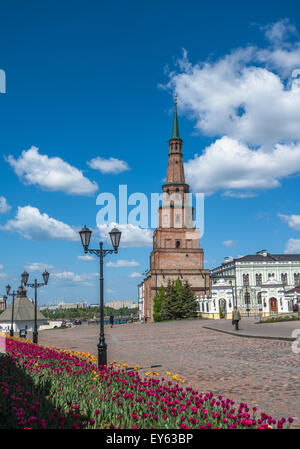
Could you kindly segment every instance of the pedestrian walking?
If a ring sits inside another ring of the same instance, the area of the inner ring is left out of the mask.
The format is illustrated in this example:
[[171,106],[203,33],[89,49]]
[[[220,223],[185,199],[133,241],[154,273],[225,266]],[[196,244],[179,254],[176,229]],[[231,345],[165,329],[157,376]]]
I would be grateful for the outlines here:
[[111,328],[113,328],[114,320],[114,315],[110,315],[110,320]]
[[235,325],[235,330],[239,330],[239,322],[241,319],[241,315],[236,305],[232,314],[232,325]]

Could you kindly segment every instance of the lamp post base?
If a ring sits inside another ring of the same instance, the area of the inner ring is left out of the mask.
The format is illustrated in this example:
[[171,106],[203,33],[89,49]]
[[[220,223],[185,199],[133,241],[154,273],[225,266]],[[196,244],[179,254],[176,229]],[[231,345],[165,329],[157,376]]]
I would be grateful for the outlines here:
[[39,332],[35,331],[33,333],[33,343],[38,344],[38,333]]
[[99,369],[101,366],[107,365],[107,346],[105,342],[104,342],[97,344],[98,350],[98,365]]
[[12,329],[10,329],[10,336],[13,337],[14,335],[14,330]]

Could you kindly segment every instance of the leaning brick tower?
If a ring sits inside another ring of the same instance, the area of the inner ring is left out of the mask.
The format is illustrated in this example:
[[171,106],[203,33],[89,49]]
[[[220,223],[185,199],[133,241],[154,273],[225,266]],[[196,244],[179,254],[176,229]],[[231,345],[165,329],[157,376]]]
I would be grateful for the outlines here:
[[169,151],[166,183],[162,186],[163,196],[162,204],[158,211],[158,225],[153,234],[153,249],[150,256],[150,269],[144,281],[144,313],[151,321],[153,313],[153,299],[160,286],[167,286],[169,280],[175,280],[179,277],[183,282],[188,281],[196,295],[209,295],[210,288],[209,270],[204,270],[204,253],[200,246],[200,229],[193,227],[193,207],[189,205],[189,186],[185,181],[182,147],[183,143],[179,133],[177,109],[177,101],[175,97],[175,108],[172,132],[169,142]]

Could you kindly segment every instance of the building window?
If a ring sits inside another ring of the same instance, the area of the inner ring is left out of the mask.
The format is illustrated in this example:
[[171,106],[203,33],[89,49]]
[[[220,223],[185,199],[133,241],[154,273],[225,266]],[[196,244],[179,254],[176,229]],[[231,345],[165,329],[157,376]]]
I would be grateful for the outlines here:
[[283,285],[287,285],[288,283],[287,273],[282,273],[281,276],[281,281]]
[[257,301],[258,305],[261,305],[262,303],[262,294],[260,291],[257,296]]
[[294,273],[294,281],[295,285],[299,285],[300,283],[300,273]]
[[243,274],[243,283],[244,287],[245,285],[249,285],[249,274]]
[[262,274],[257,273],[256,276],[256,285],[258,286],[262,284]]
[[176,242],[176,248],[179,248],[180,246],[180,242],[178,239]]
[[244,297],[245,299],[245,304],[248,305],[250,304],[250,293],[248,292],[246,292]]

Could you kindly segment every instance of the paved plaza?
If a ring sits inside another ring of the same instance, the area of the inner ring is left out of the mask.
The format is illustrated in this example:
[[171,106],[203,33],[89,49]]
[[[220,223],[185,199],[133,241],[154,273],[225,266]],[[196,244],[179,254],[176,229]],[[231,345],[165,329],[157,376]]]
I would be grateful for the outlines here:
[[232,325],[231,320],[208,320],[202,325],[206,328],[243,337],[261,338],[268,339],[275,339],[289,341],[294,341],[297,337],[296,333],[298,329],[300,335],[300,320],[279,322],[275,323],[260,323],[254,318],[247,318],[243,317],[239,324],[239,330],[237,333]]
[[[211,391],[240,402],[246,402],[250,407],[254,406],[276,418],[292,416],[295,420],[294,427],[300,427],[300,355],[292,352],[292,341],[251,338],[243,338],[209,329],[203,326],[229,326],[225,321],[192,320],[194,321],[174,321],[159,323],[115,325],[112,330],[109,326],[105,326],[105,333],[108,346],[108,359],[126,363],[133,367],[138,363],[144,371],[155,370],[162,376],[168,371],[185,379],[186,385],[190,385],[204,392]],[[88,351],[96,356],[100,328],[96,325],[82,325],[74,328],[40,331],[39,336],[39,344],[81,351]],[[292,329],[288,332],[286,323],[279,323],[288,336],[298,323],[290,323]],[[253,322],[245,318],[240,328],[247,327],[247,333]],[[267,325],[276,328],[276,324],[262,324],[261,333]],[[269,327],[267,333],[277,333]]]

